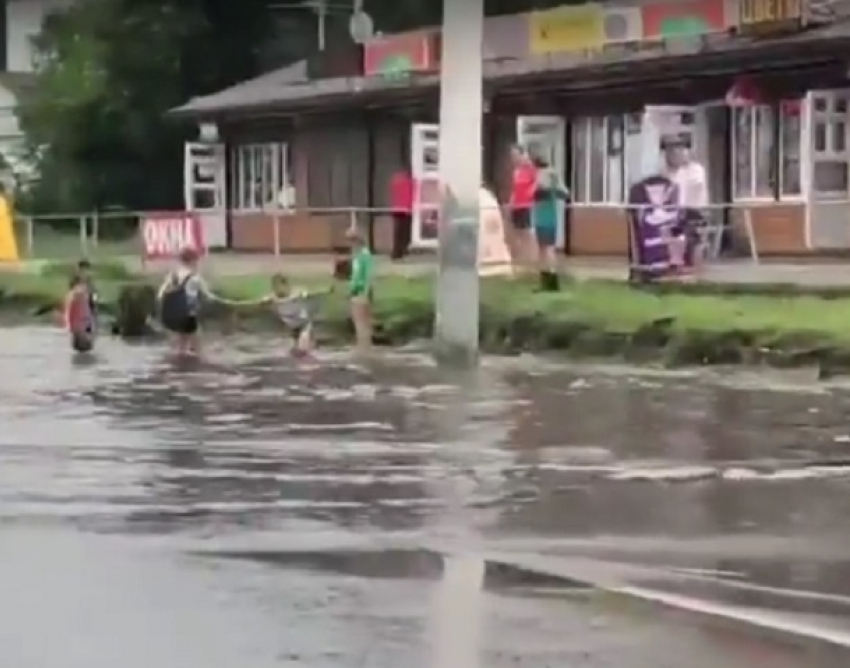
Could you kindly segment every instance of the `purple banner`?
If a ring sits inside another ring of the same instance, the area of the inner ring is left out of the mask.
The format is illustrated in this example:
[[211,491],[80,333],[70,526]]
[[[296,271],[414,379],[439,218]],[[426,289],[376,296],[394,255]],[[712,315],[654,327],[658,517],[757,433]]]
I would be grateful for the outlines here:
[[648,279],[666,275],[670,269],[670,257],[665,238],[665,231],[679,224],[681,210],[678,206],[678,194],[676,185],[668,178],[659,175],[646,178],[633,185],[629,192],[629,206],[628,217],[630,228],[630,257],[632,268]]

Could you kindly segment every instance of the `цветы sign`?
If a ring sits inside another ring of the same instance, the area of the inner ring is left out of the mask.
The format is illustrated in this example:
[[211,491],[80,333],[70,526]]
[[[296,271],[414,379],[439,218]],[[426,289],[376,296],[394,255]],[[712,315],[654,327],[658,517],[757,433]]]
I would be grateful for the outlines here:
[[806,0],[739,0],[739,15],[738,26],[740,31],[744,33],[769,34],[799,29],[803,24],[806,13],[805,8]]

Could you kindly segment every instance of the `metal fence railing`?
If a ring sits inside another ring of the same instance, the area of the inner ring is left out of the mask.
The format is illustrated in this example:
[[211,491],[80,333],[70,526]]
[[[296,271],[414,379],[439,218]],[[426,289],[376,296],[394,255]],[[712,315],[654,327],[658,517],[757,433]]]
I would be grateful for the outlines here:
[[25,259],[61,260],[83,256],[90,257],[137,257],[141,254],[140,223],[143,214],[131,212],[108,212],[100,213],[31,215],[16,213],[14,223],[19,255]]
[[[768,244],[770,253],[785,244],[789,253],[811,250],[850,251],[850,201],[843,198],[825,201],[753,202],[714,204],[701,208],[697,229],[709,262],[730,252],[747,255],[756,263],[760,260],[763,244]],[[41,215],[15,214],[15,224],[20,256],[27,259],[63,259],[84,256],[97,258],[118,257],[138,258],[145,255],[144,221],[158,214],[147,212],[94,212],[90,213]],[[384,243],[393,233],[393,209],[373,207],[314,207],[290,210],[276,209],[251,212],[231,212],[231,250],[259,251],[278,255],[304,248],[297,236],[305,234],[305,226],[322,226],[323,233],[313,236],[313,250],[327,252],[344,243],[345,230],[356,225],[365,231],[371,241]],[[620,247],[611,246],[610,254],[622,254],[622,230],[629,230],[629,220],[645,218],[653,206],[612,203],[573,203],[565,206],[563,228],[559,245],[578,255],[589,251],[580,245],[591,239],[592,254],[606,254],[605,235],[620,235]],[[436,206],[424,209],[424,216],[430,220],[428,244],[435,245]],[[513,234],[509,209],[498,206],[504,218],[506,234]],[[254,239],[251,246],[235,232],[238,225],[244,237]]]

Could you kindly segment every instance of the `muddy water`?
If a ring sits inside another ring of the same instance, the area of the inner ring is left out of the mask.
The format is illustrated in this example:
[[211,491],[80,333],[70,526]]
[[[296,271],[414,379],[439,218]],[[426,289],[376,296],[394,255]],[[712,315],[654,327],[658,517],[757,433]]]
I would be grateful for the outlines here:
[[[635,584],[755,609],[780,609],[827,626],[846,626],[850,586],[850,391],[797,378],[735,374],[639,374],[619,369],[557,368],[537,360],[488,361],[472,378],[439,371],[417,355],[391,355],[365,366],[331,353],[314,364],[292,365],[265,342],[248,339],[212,346],[209,365],[184,368],[166,362],[162,350],[105,342],[94,363],[70,360],[61,337],[49,329],[0,329],[0,629],[0,662],[21,668],[132,667],[398,666],[429,668],[568,665],[658,667],[749,666],[757,652],[779,665],[800,665],[800,650],[723,633],[697,622],[609,605],[585,589],[547,592],[486,575],[483,594],[466,593],[477,556],[491,551],[654,567],[633,578]],[[846,666],[846,658],[808,652],[803,660],[811,666]],[[460,568],[446,567],[439,551],[461,554]]]

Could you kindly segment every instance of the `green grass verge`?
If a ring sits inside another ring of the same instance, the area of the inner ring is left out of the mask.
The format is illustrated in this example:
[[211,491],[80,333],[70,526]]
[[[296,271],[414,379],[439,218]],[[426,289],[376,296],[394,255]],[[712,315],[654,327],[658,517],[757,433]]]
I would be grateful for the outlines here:
[[[560,293],[535,293],[530,282],[493,279],[482,282],[481,311],[482,347],[492,352],[559,351],[574,355],[660,361],[672,364],[748,363],[765,362],[784,365],[816,363],[835,369],[850,366],[850,297],[832,296],[725,294],[692,294],[635,288],[624,284],[591,281],[567,283]],[[433,320],[433,282],[427,278],[384,277],[377,282],[375,310],[380,340],[390,345],[430,336]],[[0,274],[0,306],[17,309],[22,304],[59,304],[66,290],[68,264],[49,264],[38,274]],[[94,263],[100,292],[107,303],[115,303],[127,284],[149,284],[150,278],[131,275],[124,266]],[[213,289],[231,300],[252,300],[269,292],[268,276],[227,277],[213,282]],[[349,330],[344,285],[327,300],[322,319],[329,331],[341,340]],[[329,285],[328,279],[305,283],[307,289],[320,289]]]
[[[30,239],[24,226],[18,223],[15,227],[18,251],[23,259],[70,260],[84,256],[90,258],[136,257],[140,255],[140,247],[138,239],[134,237],[120,240],[110,239],[89,240],[84,244],[80,236],[78,219],[70,219],[67,223],[64,232],[46,224],[36,224],[31,241],[33,246],[30,248]],[[104,226],[110,221],[104,221]]]

